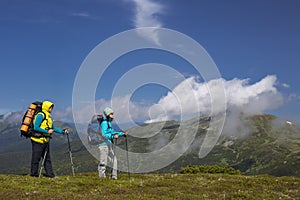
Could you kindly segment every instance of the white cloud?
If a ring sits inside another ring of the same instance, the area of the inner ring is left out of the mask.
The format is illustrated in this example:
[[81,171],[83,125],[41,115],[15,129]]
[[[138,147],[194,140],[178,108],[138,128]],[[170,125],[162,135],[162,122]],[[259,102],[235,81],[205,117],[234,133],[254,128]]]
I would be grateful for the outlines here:
[[91,14],[87,12],[74,12],[69,15],[73,17],[85,18],[83,19],[94,20],[98,20],[99,18],[95,16],[94,16]]
[[78,13],[74,13],[70,14],[73,16],[82,17],[88,17],[86,18],[91,17],[90,14],[84,12],[80,12]]
[[163,6],[160,4],[150,0],[132,0],[136,5],[135,18],[134,22],[136,27],[138,28],[143,27],[161,27],[162,25],[162,23],[158,20],[157,15],[162,13],[163,9]]
[[[110,100],[99,99],[95,102],[90,103],[86,103],[84,107],[78,111],[76,115],[80,117],[80,122],[88,122],[92,115],[91,111],[95,105],[96,113],[101,113],[106,106],[114,108],[116,120],[119,125],[127,123],[134,126],[136,122],[141,122],[143,121],[150,122],[175,119],[186,119],[200,114],[198,113],[210,114],[211,110],[211,98],[210,91],[216,91],[219,82],[222,81],[225,88],[227,108],[229,112],[239,114],[239,113],[250,114],[260,114],[266,111],[277,108],[283,104],[283,96],[276,88],[276,76],[270,75],[253,84],[249,84],[249,79],[237,79],[237,78],[227,81],[223,79],[214,80],[204,83],[198,82],[197,78],[193,77],[186,79],[175,87],[173,91],[164,96],[154,105],[145,105],[133,102],[130,99],[130,94],[123,97],[114,97]],[[67,110],[62,112],[55,110],[55,117],[60,118],[64,118],[72,116],[71,108],[67,108]],[[214,108],[214,110],[218,110],[218,108]]]
[[285,88],[290,88],[290,85],[285,83],[284,83],[281,85]]
[[292,94],[289,94],[287,98],[287,102],[291,103],[289,102],[293,101],[299,101],[300,100],[300,96],[299,95],[295,93],[290,93]]
[[[134,25],[136,28],[149,27],[154,27],[158,28],[162,27],[162,22],[158,19],[158,15],[163,13],[163,5],[160,4],[151,0],[132,0],[132,2],[134,2],[136,6],[135,10]],[[145,38],[154,42],[159,45],[159,38],[158,34],[155,29],[150,29],[152,30],[146,29],[141,29],[137,31],[141,36]]]
[[[110,100],[100,99],[94,102],[85,102],[83,106],[79,109],[76,109],[75,113],[76,117],[76,123],[83,123],[87,124],[93,115],[103,113],[104,107],[111,107],[114,111],[115,116],[115,120],[121,129],[125,124],[127,129],[130,126],[135,126],[137,122],[142,122],[148,118],[147,113],[149,107],[141,106],[131,101],[130,100],[130,95],[122,97],[114,97]],[[66,112],[68,111],[62,112],[58,111],[55,113],[55,117],[66,117],[67,115],[72,118],[72,112]],[[95,112],[93,111],[95,107]]]
[[53,112],[54,119],[59,119],[61,120],[66,119],[68,122],[68,119],[72,119],[72,108],[70,107],[68,107],[64,110],[56,110],[56,108]]
[[238,79],[234,79],[230,81],[225,82],[225,87],[227,98],[227,103],[229,107],[235,107],[246,113],[261,113],[267,110],[276,108],[283,103],[283,98],[281,94],[277,90],[275,86],[277,77],[273,75],[269,75],[271,76],[267,76],[260,81],[251,85],[249,83],[249,79],[240,80]]
[[[206,83],[198,83],[194,77],[187,79],[181,83],[171,92],[169,92],[167,96],[161,98],[156,106],[162,109],[154,109],[151,121],[158,121],[163,118],[166,119],[171,119],[180,116],[187,117],[202,113],[210,113],[211,109],[211,100],[208,88],[213,92],[217,86],[216,82],[219,80],[212,80]],[[283,97],[277,90],[275,86],[276,76],[268,76],[260,81],[251,85],[248,79],[241,80],[237,78],[229,81],[222,79],[224,86],[225,86],[226,100],[228,110],[239,110],[239,112],[250,114],[256,114],[261,113],[267,110],[279,107],[283,102]]]

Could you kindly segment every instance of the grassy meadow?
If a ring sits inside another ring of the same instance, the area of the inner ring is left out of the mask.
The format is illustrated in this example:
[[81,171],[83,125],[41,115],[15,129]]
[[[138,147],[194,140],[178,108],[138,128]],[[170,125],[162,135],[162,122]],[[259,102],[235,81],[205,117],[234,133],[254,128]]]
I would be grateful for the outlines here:
[[61,176],[55,179],[51,179],[46,177],[34,178],[27,175],[0,175],[0,180],[1,184],[0,193],[1,199],[102,199],[201,199],[264,199],[268,200],[281,199],[300,199],[300,178],[292,177],[276,177],[268,175],[250,176],[222,174],[130,174],[130,180],[127,174],[120,174],[118,180],[100,179],[97,177],[97,173],[80,173],[73,176],[67,175]]

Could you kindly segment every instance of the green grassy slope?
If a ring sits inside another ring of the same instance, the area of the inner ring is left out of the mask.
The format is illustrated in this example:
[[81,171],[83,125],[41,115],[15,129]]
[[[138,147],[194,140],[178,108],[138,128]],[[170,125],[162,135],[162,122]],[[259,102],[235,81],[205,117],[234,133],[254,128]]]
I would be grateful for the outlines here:
[[192,174],[132,174],[130,181],[127,175],[123,174],[119,176],[119,179],[114,181],[109,179],[98,179],[96,173],[81,173],[74,176],[62,176],[56,179],[51,179],[44,177],[39,179],[28,176],[14,175],[0,175],[0,185],[1,183],[0,193],[1,199],[96,199],[201,199],[271,199],[300,199],[300,178],[289,177],[255,176],[229,175],[219,174]]

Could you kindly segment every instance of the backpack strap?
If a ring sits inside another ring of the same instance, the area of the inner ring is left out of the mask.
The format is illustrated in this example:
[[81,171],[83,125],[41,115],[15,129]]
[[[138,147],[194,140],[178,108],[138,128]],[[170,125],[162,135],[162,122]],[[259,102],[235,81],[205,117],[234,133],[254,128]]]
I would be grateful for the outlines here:
[[[46,119],[47,122],[46,123],[48,127],[49,130],[49,126],[48,121],[46,118],[46,114],[42,111],[41,111],[38,113],[37,114],[41,113],[43,115],[43,119],[41,123],[42,124]],[[46,130],[47,130],[47,129],[46,128]]]

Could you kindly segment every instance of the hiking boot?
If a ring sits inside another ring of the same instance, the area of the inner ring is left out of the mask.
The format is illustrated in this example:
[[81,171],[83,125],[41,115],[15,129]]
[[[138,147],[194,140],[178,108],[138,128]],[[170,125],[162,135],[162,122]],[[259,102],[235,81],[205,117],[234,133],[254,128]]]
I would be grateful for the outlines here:
[[102,178],[106,178],[106,175],[104,174],[99,174],[99,176],[97,177]]
[[54,175],[49,175],[45,174],[45,177],[52,178],[59,178],[53,174]]
[[30,176],[35,178],[39,178],[39,176],[37,175],[30,175]]

